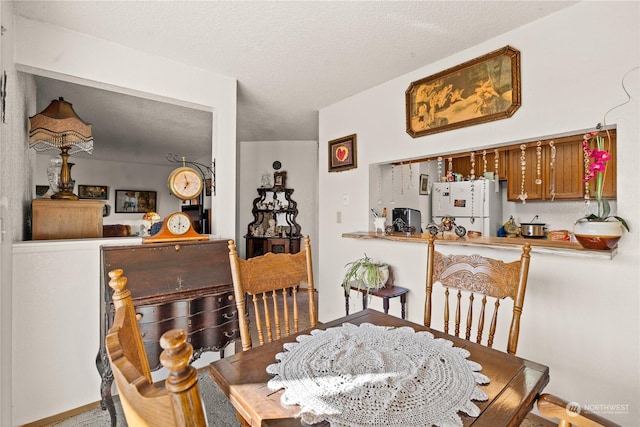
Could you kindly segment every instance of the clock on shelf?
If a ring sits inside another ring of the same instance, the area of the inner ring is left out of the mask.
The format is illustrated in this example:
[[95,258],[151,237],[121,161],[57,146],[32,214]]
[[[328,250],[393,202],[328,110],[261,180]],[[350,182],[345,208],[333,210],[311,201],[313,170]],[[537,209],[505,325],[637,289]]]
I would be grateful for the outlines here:
[[168,181],[168,186],[172,194],[182,200],[189,200],[197,198],[204,188],[204,182],[199,172],[192,168],[187,166],[177,167],[169,176]]
[[182,212],[175,212],[165,217],[160,230],[152,236],[143,238],[143,243],[150,243],[197,240],[209,240],[209,236],[197,233],[193,228],[190,216],[186,213]]

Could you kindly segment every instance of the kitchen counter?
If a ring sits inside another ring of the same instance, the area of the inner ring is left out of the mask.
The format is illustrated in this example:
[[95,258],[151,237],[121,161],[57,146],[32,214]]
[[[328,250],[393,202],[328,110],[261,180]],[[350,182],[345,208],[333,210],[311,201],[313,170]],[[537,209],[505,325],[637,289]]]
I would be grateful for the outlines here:
[[[493,248],[519,250],[526,243],[530,243],[533,253],[548,253],[566,256],[572,256],[587,257],[603,259],[611,259],[617,254],[617,246],[610,250],[592,250],[584,249],[578,242],[562,241],[555,241],[547,239],[532,238],[480,237],[473,238],[467,236],[460,238],[453,234],[445,234],[444,236],[438,235],[436,239],[436,245],[442,245],[483,246]],[[343,238],[369,239],[377,239],[395,241],[422,243],[426,244],[428,240],[428,233],[419,233],[407,235],[406,233],[398,232],[388,235],[382,233],[370,232],[353,232],[341,234]]]

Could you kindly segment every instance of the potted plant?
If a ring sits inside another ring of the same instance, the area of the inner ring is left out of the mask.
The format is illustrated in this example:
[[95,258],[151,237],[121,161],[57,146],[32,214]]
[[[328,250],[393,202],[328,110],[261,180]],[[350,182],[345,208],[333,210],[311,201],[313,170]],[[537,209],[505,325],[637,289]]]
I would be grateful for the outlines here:
[[389,278],[390,268],[388,264],[375,262],[365,254],[364,257],[348,263],[345,266],[346,270],[343,282],[345,293],[349,292],[352,285],[357,286],[358,290],[363,289],[367,289],[367,293],[370,289],[376,290],[385,287]]
[[584,181],[588,188],[588,182],[595,179],[596,203],[596,212],[587,215],[577,220],[574,226],[574,234],[576,238],[584,248],[605,250],[613,248],[621,237],[623,232],[623,227],[629,232],[629,226],[623,218],[611,214],[611,209],[608,201],[603,195],[603,187],[606,176],[607,164],[611,157],[608,149],[605,145],[605,139],[598,135],[600,128],[600,123],[595,130],[583,136],[583,150],[585,154],[585,164],[588,159],[592,159],[585,171]]

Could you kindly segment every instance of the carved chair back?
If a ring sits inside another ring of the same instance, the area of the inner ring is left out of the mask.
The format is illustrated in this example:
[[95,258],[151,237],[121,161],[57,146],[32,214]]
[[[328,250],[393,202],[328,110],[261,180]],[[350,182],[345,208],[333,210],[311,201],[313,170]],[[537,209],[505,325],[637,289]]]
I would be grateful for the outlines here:
[[[317,323],[311,249],[309,237],[303,237],[303,249],[297,254],[269,253],[246,260],[239,258],[234,241],[229,239],[229,253],[232,278],[240,325],[240,332],[243,351],[250,349],[252,344],[246,301],[253,306],[253,326],[257,332],[258,341],[261,345],[310,327],[315,327]],[[305,291],[308,296],[309,325],[300,326],[300,317],[298,307],[298,293]]]
[[114,322],[105,339],[106,348],[123,409],[128,425],[133,426],[166,427],[187,427],[206,426],[207,422],[197,383],[197,370],[188,364],[194,350],[188,342],[184,330],[174,329],[163,334],[160,340],[163,351],[160,357],[162,365],[169,371],[164,388],[156,387],[152,382],[151,374],[130,292],[126,287],[127,279],[123,275],[123,269],[109,271],[110,280],[109,285],[114,291],[113,298],[115,309]]
[[[460,336],[460,329],[465,328],[465,339],[471,340],[472,330],[475,326],[476,335],[475,342],[482,344],[485,327],[485,318],[488,318],[488,302],[492,302],[493,307],[485,346],[492,347],[497,327],[500,302],[505,298],[511,298],[513,302],[513,309],[507,344],[507,353],[516,354],[520,325],[520,321],[528,276],[531,248],[527,242],[524,246],[519,260],[507,263],[503,261],[476,255],[445,255],[435,250],[435,236],[430,236],[428,244],[427,263],[426,294],[424,320],[425,326],[431,326],[432,308],[432,296],[434,284],[440,282],[444,288],[444,332]],[[479,313],[474,325],[474,301],[477,295],[480,299]],[[454,331],[449,332],[451,305],[455,305],[454,314]],[[463,314],[463,294],[468,301],[466,315]],[[463,324],[461,319],[463,315],[467,318]]]

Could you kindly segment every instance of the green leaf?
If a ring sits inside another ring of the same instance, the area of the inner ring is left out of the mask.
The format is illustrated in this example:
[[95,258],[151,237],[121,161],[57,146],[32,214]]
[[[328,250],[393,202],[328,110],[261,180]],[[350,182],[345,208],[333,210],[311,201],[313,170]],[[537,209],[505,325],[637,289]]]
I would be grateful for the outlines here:
[[617,216],[613,216],[613,218],[614,218],[620,222],[624,227],[627,231],[630,231],[629,227],[625,220],[622,218]]
[[608,201],[606,198],[602,198],[601,200],[603,213],[599,216],[604,219],[610,216],[610,211],[611,211],[609,202]]

